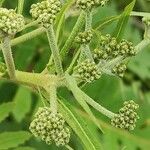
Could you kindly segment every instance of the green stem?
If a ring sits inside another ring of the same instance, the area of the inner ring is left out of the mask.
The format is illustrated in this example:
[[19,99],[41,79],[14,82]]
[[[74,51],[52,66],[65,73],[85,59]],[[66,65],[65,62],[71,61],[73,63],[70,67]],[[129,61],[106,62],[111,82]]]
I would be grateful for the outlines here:
[[40,35],[45,32],[45,28],[41,27],[42,28],[39,28],[30,32],[23,35],[12,40],[11,42],[11,46],[14,46],[24,42],[28,40],[30,40],[34,38],[39,35]]
[[87,11],[86,14],[86,21],[85,30],[90,30],[92,27],[92,15],[91,11]]
[[86,58],[90,59],[93,63],[94,61],[91,51],[89,47],[89,45],[82,45],[82,47],[83,47]]
[[56,72],[60,75],[64,74],[63,73],[63,71],[61,59],[59,52],[59,49],[58,48],[56,39],[54,31],[52,24],[47,30],[47,35],[49,43],[52,53],[56,69]]
[[146,17],[150,17],[150,13],[142,12],[140,12],[132,11],[130,15],[133,16],[137,16]]
[[16,11],[20,14],[22,14],[24,6],[24,0],[18,0],[18,11]]
[[68,85],[70,89],[74,95],[75,97],[78,101],[79,103],[79,99],[82,100],[82,104],[84,101],[90,105],[98,111],[104,115],[110,118],[112,118],[116,115],[114,113],[108,110],[96,102],[90,97],[86,94],[78,87],[76,82],[73,77],[70,76],[70,78],[68,74],[66,74],[66,78]]
[[71,33],[66,42],[61,51],[62,60],[63,59],[64,59],[66,55],[67,55],[72,44],[79,31],[81,30],[84,24],[85,13],[83,12],[81,12],[80,16],[79,16],[77,21]]
[[81,51],[80,47],[73,58],[72,62],[71,62],[69,67],[68,67],[66,72],[69,73],[71,73],[72,69],[73,69],[74,65],[76,62],[78,58]]
[[135,48],[137,52],[139,52],[145,48],[146,47],[150,45],[150,39],[145,39],[141,41]]
[[69,150],[75,150],[73,148],[68,145],[64,146]]
[[42,87],[46,89],[47,89],[47,87],[58,82],[59,80],[59,78],[57,76],[53,75],[45,75],[37,73],[33,73],[18,71],[16,71],[16,79],[17,81],[22,83],[25,84],[33,85],[37,87],[38,85],[38,87]]
[[15,66],[11,50],[10,41],[10,37],[6,36],[5,38],[4,36],[3,42],[1,46],[5,61],[8,71],[8,73],[11,79],[15,79]]
[[56,114],[58,109],[57,106],[57,93],[55,85],[51,85],[53,86],[50,86],[49,90],[50,98],[50,108],[53,114]]
[[[92,26],[92,15],[91,11],[87,11],[86,14],[86,18],[85,31],[91,30]],[[93,63],[94,61],[94,60],[92,56],[91,50],[90,49],[89,44],[85,44],[87,45],[83,45],[84,52],[87,58],[90,59]]]
[[0,3],[0,8],[2,6],[5,1],[6,0],[1,0]]

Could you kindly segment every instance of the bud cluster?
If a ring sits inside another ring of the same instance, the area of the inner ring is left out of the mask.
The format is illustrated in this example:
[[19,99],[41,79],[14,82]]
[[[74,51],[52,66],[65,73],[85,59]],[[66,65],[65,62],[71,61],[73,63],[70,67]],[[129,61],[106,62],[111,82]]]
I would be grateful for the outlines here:
[[90,10],[94,7],[103,6],[110,0],[77,0],[76,4],[78,8],[85,10],[88,10],[86,9]]
[[150,17],[145,17],[141,20],[148,26],[150,26]]
[[58,0],[45,0],[39,3],[35,4],[34,3],[31,7],[31,8],[30,12],[32,16],[34,19],[39,21],[44,27],[48,28],[54,21],[58,12],[60,11],[61,7],[61,2]]
[[118,128],[129,130],[134,130],[134,129],[136,126],[137,119],[139,119],[139,117],[136,112],[136,111],[139,107],[138,103],[137,105],[133,100],[128,101],[124,102],[124,106],[120,109],[118,114],[114,116],[116,117],[112,118],[111,123],[114,126]]
[[123,77],[125,72],[127,68],[127,66],[123,63],[115,65],[112,69],[112,73],[119,76],[119,77]]
[[35,115],[35,118],[31,123],[29,128],[31,132],[32,132],[35,137],[39,137],[40,139],[44,141],[48,144],[50,144],[54,141],[57,146],[63,146],[68,144],[70,139],[70,132],[69,128],[65,126],[65,121],[60,113],[54,114],[51,112],[50,108],[46,107],[42,107],[44,108],[39,108],[39,109]]
[[110,37],[112,36],[108,34],[104,36],[102,34],[100,37],[100,42],[99,40],[100,46],[100,47],[95,49],[94,52],[93,56],[96,61],[99,61],[101,59],[106,59],[104,60],[116,58],[117,56],[121,56],[125,57],[134,56],[136,53],[135,49],[133,45],[133,43],[129,42],[126,40],[122,40],[119,42],[116,41],[118,40],[114,37]]
[[86,60],[82,62],[82,63],[75,67],[75,71],[79,76],[80,79],[86,82],[90,82],[89,83],[100,78],[101,74],[101,73],[95,63],[91,61],[88,59],[86,59]]
[[93,34],[91,30],[87,30],[87,31],[82,32],[81,31],[75,39],[76,42],[80,44],[86,44],[90,43],[91,40],[93,36]]
[[2,33],[6,34],[11,36],[15,34],[23,28],[25,23],[24,18],[22,15],[18,14],[16,14],[15,10],[12,9],[0,8],[0,29]]

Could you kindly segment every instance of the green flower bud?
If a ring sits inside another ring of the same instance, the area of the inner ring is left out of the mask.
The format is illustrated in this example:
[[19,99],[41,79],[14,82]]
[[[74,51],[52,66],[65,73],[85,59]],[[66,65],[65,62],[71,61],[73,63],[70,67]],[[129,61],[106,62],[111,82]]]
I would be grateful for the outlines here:
[[112,73],[120,77],[123,77],[125,72],[127,68],[125,64],[123,63],[119,64],[117,64],[117,65],[113,67],[115,68],[112,68]]
[[93,35],[91,30],[87,30],[89,31],[80,32],[76,38],[75,39],[76,42],[80,44],[86,44],[90,43],[91,39],[92,39]]
[[25,23],[23,16],[19,14],[16,14],[15,10],[12,9],[0,8],[0,31],[4,34],[6,34],[12,36],[16,34],[18,32],[24,27]]
[[103,6],[110,0],[77,0],[76,4],[78,8],[85,10],[88,10],[86,9],[90,10],[95,7],[102,6]]
[[82,63],[75,67],[74,71],[77,73],[80,79],[86,82],[91,82],[100,78],[101,77],[101,73],[95,63],[90,61],[89,59],[86,60],[82,62]]
[[119,128],[125,129],[128,130],[134,130],[134,129],[136,126],[137,119],[139,119],[139,117],[136,112],[136,111],[139,107],[138,103],[137,105],[133,100],[128,101],[124,102],[123,107],[120,109],[118,114],[114,116],[115,117],[111,119],[111,124],[116,127]]
[[51,112],[50,108],[46,107],[42,107],[44,108],[39,108],[39,109],[35,115],[35,118],[31,123],[29,128],[32,133],[35,137],[39,137],[40,139],[44,141],[48,144],[51,144],[53,142],[58,146],[63,146],[68,144],[70,139],[70,131],[68,127],[66,127],[65,122],[62,115],[60,113],[54,114]]
[[4,76],[6,74],[7,70],[6,64],[5,64],[1,62],[0,63],[0,77]]
[[136,51],[134,45],[133,47],[133,43],[129,42],[128,41],[123,39],[124,40],[120,40],[122,41],[117,45],[118,52],[119,50],[120,55],[128,57],[129,56],[135,56],[136,55]]
[[60,12],[61,6],[61,2],[58,0],[45,0],[39,3],[35,4],[34,3],[31,7],[31,8],[30,12],[32,16],[34,19],[39,21],[39,23],[40,23],[46,28],[47,28],[52,24],[53,24],[54,21],[58,12]]

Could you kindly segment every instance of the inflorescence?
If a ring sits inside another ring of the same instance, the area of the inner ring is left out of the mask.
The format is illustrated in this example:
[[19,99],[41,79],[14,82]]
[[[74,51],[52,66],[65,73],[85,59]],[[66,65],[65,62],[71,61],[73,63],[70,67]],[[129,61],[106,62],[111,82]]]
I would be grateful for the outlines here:
[[111,35],[107,34],[106,36],[102,35],[101,34],[99,43],[100,45],[99,47],[95,49],[93,53],[94,53],[93,56],[96,62],[97,61],[98,61],[102,59],[106,60],[111,59],[113,59],[117,57],[118,56],[123,56],[124,58],[128,57],[135,56],[136,52],[135,48],[132,43],[128,41],[123,39],[124,40],[122,40],[118,43],[116,38],[115,37],[111,37]]
[[101,73],[95,63],[88,59],[85,60],[80,64],[76,66],[74,70],[77,74],[81,80],[85,81],[86,82],[91,82],[100,78],[101,77]]
[[48,144],[50,145],[53,141],[57,146],[63,146],[68,144],[70,139],[70,131],[68,127],[66,127],[65,122],[62,115],[59,113],[53,114],[50,109],[51,108],[45,107],[41,108],[39,108],[39,109],[35,115],[35,118],[31,123],[29,128],[31,132],[32,132],[35,137],[39,137],[40,139],[44,141]]
[[95,7],[102,6],[103,6],[110,0],[77,0],[76,4],[78,8],[85,10],[90,10]]
[[80,44],[86,44],[90,43],[91,40],[93,36],[93,34],[91,30],[87,30],[87,31],[82,32],[81,31],[75,39],[76,42]]
[[56,16],[60,10],[61,8],[61,2],[58,0],[45,0],[39,3],[35,4],[34,3],[31,7],[31,8],[30,12],[32,16],[34,19],[39,21],[43,26],[47,28],[52,24],[53,24],[54,20],[55,20]]
[[16,14],[15,10],[12,9],[0,8],[0,31],[4,34],[12,36],[16,34],[18,32],[23,28],[25,23],[24,18],[22,15],[18,14]]
[[133,100],[128,101],[124,102],[124,103],[123,107],[119,110],[119,113],[115,115],[115,117],[111,119],[111,124],[116,127],[119,128],[127,130],[134,130],[134,129],[136,126],[137,119],[139,119],[139,117],[136,111],[139,107],[138,103],[137,105]]
[[119,76],[119,77],[123,77],[125,72],[127,68],[126,64],[122,63],[115,65],[112,69],[112,73]]

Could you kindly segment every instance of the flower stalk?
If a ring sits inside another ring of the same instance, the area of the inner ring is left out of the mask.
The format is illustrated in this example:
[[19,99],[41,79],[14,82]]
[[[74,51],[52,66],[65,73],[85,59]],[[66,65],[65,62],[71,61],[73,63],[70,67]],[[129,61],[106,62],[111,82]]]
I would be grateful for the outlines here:
[[16,79],[15,74],[15,66],[12,54],[10,43],[10,37],[9,36],[5,36],[3,39],[2,45],[1,46],[5,61],[7,67],[8,73],[11,79],[15,80]]
[[56,39],[53,27],[51,24],[50,26],[47,30],[47,35],[49,43],[52,53],[56,69],[56,71],[58,74],[59,75],[63,75],[63,71],[61,59],[59,52],[59,49],[58,48]]

